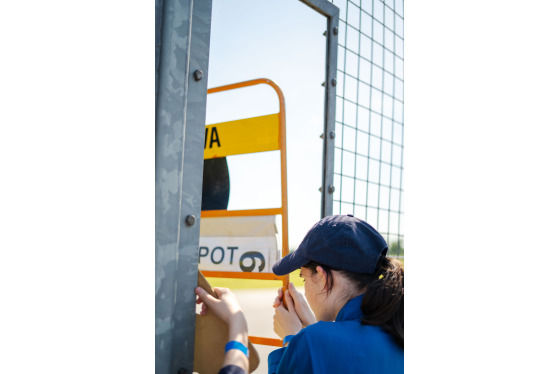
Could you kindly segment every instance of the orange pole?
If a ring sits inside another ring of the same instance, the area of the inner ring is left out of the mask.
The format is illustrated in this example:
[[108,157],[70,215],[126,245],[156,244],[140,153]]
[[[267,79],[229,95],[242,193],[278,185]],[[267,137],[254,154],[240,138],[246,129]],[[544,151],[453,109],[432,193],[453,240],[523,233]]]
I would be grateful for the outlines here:
[[215,271],[201,270],[202,274],[206,277],[227,278],[255,279],[266,280],[283,280],[283,277],[277,276],[273,273],[265,273],[243,272],[235,272],[219,271]]
[[[288,212],[287,189],[287,167],[286,144],[286,124],[285,101],[282,92],[278,86],[274,84],[273,89],[274,87],[279,97],[280,105],[280,127],[279,131],[280,137],[281,159],[282,207],[283,212],[282,215],[282,257],[286,256],[289,252],[288,231]],[[283,276],[283,291],[287,291],[289,280],[289,274]]]
[[265,216],[272,215],[283,214],[283,210],[280,208],[271,208],[269,209],[264,209],[242,210],[235,210],[231,211],[225,210],[213,210],[201,211],[201,217],[204,218],[226,217],[245,216]]
[[278,339],[261,337],[249,336],[248,335],[249,340],[254,344],[268,345],[271,346],[282,347],[282,340]]

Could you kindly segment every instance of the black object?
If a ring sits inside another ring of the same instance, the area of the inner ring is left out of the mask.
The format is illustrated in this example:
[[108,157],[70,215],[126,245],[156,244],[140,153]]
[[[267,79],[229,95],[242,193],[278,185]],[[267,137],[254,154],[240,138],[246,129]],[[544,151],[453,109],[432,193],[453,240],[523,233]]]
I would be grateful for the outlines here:
[[223,210],[227,209],[230,191],[230,185],[229,172],[226,158],[224,156],[223,158],[204,159],[203,175],[202,198],[201,210]]

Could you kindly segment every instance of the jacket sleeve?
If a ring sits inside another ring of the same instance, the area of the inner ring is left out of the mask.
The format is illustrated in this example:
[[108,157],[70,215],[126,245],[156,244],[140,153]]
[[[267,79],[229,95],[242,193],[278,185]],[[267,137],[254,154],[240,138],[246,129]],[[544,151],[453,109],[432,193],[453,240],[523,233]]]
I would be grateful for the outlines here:
[[305,333],[300,332],[300,333],[293,337],[287,347],[275,350],[268,355],[268,374],[281,374],[312,373],[312,366],[310,346]]
[[268,357],[268,372],[269,374],[273,374],[277,373],[277,370],[284,353],[285,352],[287,348],[280,348],[271,352]]

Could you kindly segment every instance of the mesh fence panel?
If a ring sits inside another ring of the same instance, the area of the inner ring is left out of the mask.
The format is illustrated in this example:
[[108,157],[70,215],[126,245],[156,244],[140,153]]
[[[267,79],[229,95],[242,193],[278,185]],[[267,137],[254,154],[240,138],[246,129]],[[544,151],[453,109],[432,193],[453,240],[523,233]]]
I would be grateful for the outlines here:
[[404,7],[403,0],[331,0],[340,10],[337,78],[335,158],[334,163],[334,181],[333,214],[352,214],[372,224],[388,240],[390,256],[404,257],[403,215],[403,177],[404,85]]

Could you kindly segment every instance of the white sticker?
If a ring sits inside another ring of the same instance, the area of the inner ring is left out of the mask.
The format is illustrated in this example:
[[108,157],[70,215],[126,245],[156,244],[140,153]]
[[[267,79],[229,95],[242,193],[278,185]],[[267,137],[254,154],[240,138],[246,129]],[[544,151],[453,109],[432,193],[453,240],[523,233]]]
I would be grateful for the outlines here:
[[218,271],[249,272],[264,272],[268,273],[272,272],[272,266],[279,257],[279,253],[275,237],[256,237],[200,237],[199,254],[199,270]]

